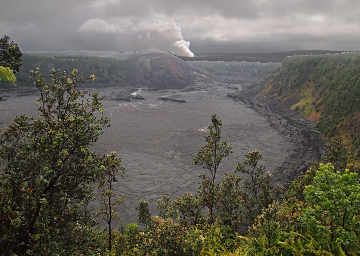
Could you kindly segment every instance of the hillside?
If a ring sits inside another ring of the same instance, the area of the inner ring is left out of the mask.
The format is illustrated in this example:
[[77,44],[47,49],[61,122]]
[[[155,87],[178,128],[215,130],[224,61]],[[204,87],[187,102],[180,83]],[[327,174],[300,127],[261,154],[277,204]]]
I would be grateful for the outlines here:
[[56,55],[54,54],[25,54],[23,64],[20,71],[17,75],[17,86],[32,86],[29,83],[29,73],[34,67],[39,66],[43,73],[47,73],[53,67],[60,70],[72,70],[73,67],[77,67],[81,71],[83,75],[91,73],[97,74],[96,85],[109,86],[161,89],[181,89],[192,84],[193,76],[193,70],[191,66],[184,61],[172,55],[164,53],[148,53],[128,56],[121,58],[119,56],[111,57],[81,56]]
[[264,90],[259,95],[278,99],[292,109],[301,113],[309,120],[315,121],[320,131],[327,137],[331,137],[336,135],[340,135],[348,145],[352,145],[354,150],[359,152],[360,144],[360,67],[360,55],[357,53],[346,53],[333,55],[288,57],[282,63],[282,67],[267,83]]

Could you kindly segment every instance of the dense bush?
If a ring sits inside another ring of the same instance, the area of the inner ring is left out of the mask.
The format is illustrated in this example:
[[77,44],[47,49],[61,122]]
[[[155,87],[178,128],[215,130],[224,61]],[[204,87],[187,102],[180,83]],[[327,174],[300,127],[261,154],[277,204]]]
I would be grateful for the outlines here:
[[286,200],[280,203],[276,202],[271,205],[267,208],[256,218],[255,223],[251,226],[247,237],[242,237],[243,241],[242,247],[238,249],[237,255],[359,255],[360,251],[360,185],[357,173],[346,170],[344,172],[336,171],[331,164],[320,164],[320,168],[316,171],[311,183],[303,189],[304,201],[298,200]]
[[[94,223],[87,208],[87,204],[91,197],[94,183],[108,168],[105,160],[110,156],[99,156],[91,150],[91,146],[109,125],[109,121],[103,114],[101,99],[95,94],[90,95],[78,88],[81,80],[75,69],[70,73],[51,70],[51,80],[47,82],[37,69],[33,74],[34,83],[38,89],[40,94],[38,110],[40,114],[36,117],[22,116],[17,117],[0,137],[0,246],[6,255],[50,255],[54,254],[67,255],[73,253],[81,248],[94,247],[92,236]],[[110,157],[116,158],[116,154]]]

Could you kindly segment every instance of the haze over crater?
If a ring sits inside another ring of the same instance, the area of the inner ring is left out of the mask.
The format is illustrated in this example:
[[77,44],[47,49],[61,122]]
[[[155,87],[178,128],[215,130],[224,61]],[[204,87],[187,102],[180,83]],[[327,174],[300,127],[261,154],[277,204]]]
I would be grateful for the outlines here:
[[0,12],[0,31],[7,34],[20,43],[24,50],[106,50],[119,51],[151,49],[158,49],[186,56],[192,56],[193,52],[230,51],[269,51],[305,49],[357,50],[360,37],[360,2],[356,0],[322,0],[314,1],[308,0],[296,1],[245,0],[241,1],[235,0],[224,1],[190,0],[178,1],[170,0],[114,0],[50,1],[2,0]]

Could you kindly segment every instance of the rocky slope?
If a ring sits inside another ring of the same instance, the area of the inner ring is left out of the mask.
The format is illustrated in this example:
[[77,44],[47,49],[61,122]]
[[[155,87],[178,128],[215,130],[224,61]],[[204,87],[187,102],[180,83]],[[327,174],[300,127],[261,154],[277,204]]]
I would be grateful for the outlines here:
[[283,61],[280,71],[269,80],[260,95],[269,99],[275,99],[292,109],[300,113],[307,119],[316,122],[318,128],[325,137],[330,137],[340,135],[346,143],[355,151],[359,154],[360,141],[360,54],[356,53],[341,54],[317,56],[306,56],[290,57]]
[[261,96],[260,93],[264,88],[264,83],[258,83],[258,84],[247,86],[237,93],[227,95],[237,101],[240,101],[256,111],[267,119],[271,126],[277,130],[282,136],[286,137],[289,142],[296,146],[288,155],[279,167],[274,171],[278,174],[274,178],[275,182],[279,182],[281,184],[286,184],[299,175],[305,172],[310,165],[315,161],[319,161],[320,159],[324,144],[321,135],[314,122],[305,120],[299,113],[290,109],[284,104],[274,98],[270,98]]

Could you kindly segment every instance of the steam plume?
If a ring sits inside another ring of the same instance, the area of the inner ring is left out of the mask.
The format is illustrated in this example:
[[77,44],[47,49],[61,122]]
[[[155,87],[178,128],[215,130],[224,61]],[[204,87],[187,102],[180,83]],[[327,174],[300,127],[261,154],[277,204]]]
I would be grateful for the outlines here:
[[190,57],[194,57],[194,53],[190,50],[190,42],[185,40],[184,39],[182,32],[181,27],[175,23],[174,24],[174,29],[177,31],[178,39],[177,41],[173,43],[173,50],[175,54],[182,56]]
[[153,17],[144,19],[136,18],[128,19],[124,18],[120,18],[109,21],[98,18],[90,19],[81,25],[78,32],[92,32],[98,34],[103,34],[112,35],[116,38],[123,38],[122,35],[126,38],[132,38],[133,41],[132,46],[134,50],[147,49],[157,49],[166,51],[170,51],[177,55],[181,56],[194,57],[194,53],[190,49],[190,42],[185,40],[183,36],[181,27],[171,18],[162,16],[154,15]]
[[188,41],[183,40],[179,40],[174,43],[174,50],[177,55],[189,57],[194,57],[194,53],[190,50],[190,42]]

